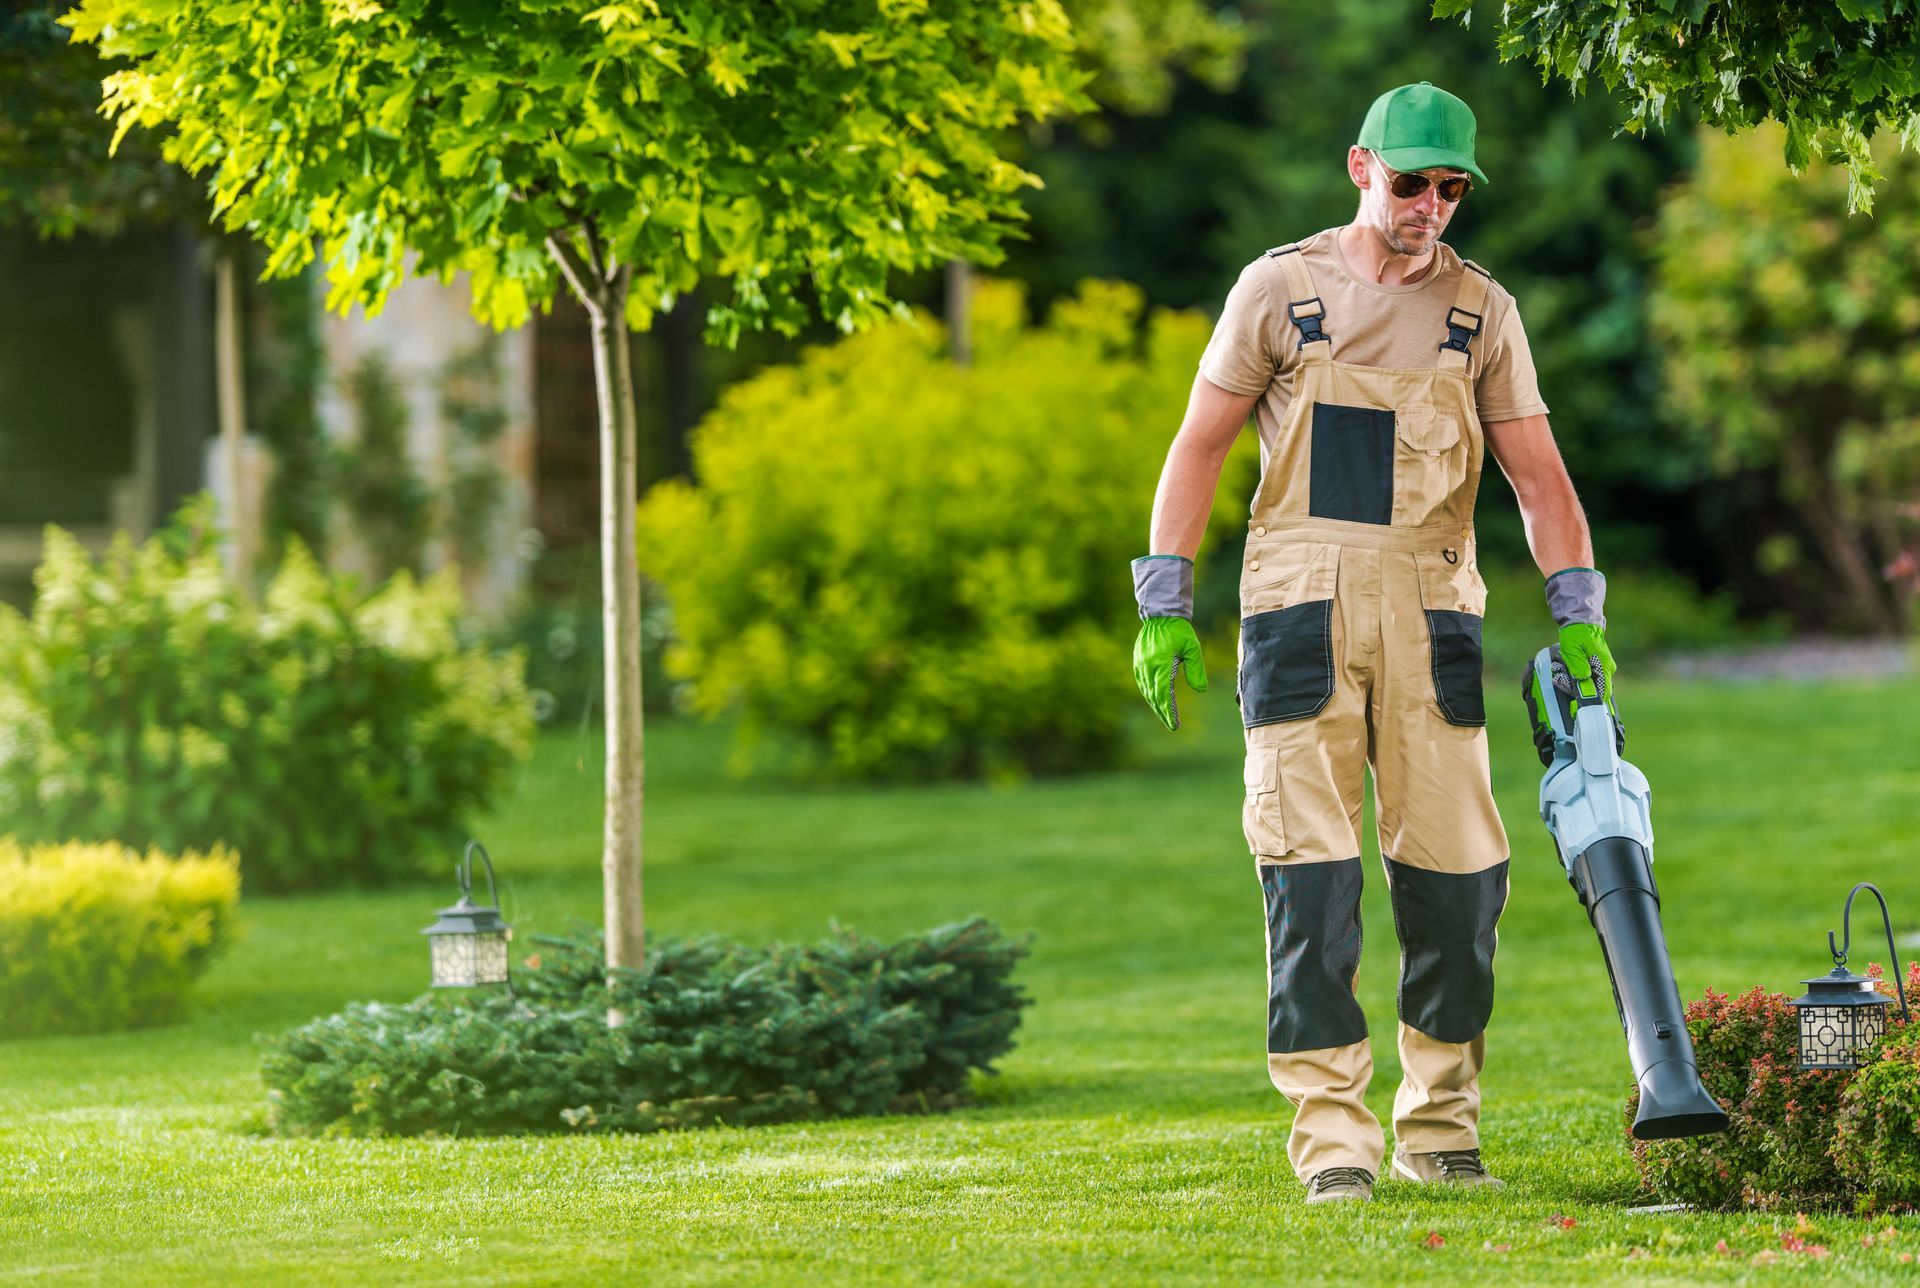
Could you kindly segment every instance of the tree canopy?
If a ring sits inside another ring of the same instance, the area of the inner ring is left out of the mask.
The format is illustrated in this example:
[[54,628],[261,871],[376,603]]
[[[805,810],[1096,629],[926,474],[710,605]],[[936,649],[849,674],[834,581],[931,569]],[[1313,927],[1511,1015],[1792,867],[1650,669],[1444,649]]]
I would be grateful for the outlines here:
[[[1729,4],[1698,0],[1558,0],[1548,4],[1504,4],[1496,40],[1503,60],[1532,59],[1546,81],[1558,76],[1577,93],[1593,77],[1624,98],[1630,111],[1623,128],[1636,133],[1665,124],[1672,104],[1687,102],[1710,124],[1733,133],[1770,120],[1782,125],[1785,162],[1797,174],[1817,155],[1846,169],[1848,210],[1871,211],[1875,185],[1881,177],[1869,141],[1882,128],[1896,129],[1905,147],[1920,147],[1920,8],[1914,0],[1754,0]],[[1434,16],[1469,19],[1473,0],[1434,0]]]
[[568,1],[325,0],[324,4],[183,6],[166,0],[88,0],[63,21],[128,66],[106,78],[106,106],[122,139],[133,126],[167,127],[163,153],[192,172],[211,171],[215,209],[230,228],[247,227],[270,246],[269,274],[293,273],[319,254],[327,266],[332,307],[377,309],[406,273],[472,275],[476,314],[498,327],[515,326],[552,297],[560,278],[548,241],[559,234],[595,267],[631,266],[626,319],[640,329],[708,273],[731,286],[708,313],[711,334],[730,340],[745,326],[797,332],[811,302],[844,330],[888,315],[887,270],[959,258],[993,264],[1033,176],[995,152],[997,130],[1083,104],[1067,18],[1056,0],[955,3],[938,0],[800,0],[771,6],[756,0],[619,0],[594,7]]

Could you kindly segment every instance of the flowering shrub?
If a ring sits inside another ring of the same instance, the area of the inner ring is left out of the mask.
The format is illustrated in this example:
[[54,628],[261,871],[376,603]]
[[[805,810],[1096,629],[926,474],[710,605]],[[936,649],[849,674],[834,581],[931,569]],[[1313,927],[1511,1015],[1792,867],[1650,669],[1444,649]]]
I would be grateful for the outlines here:
[[[1710,989],[1686,1008],[1688,1028],[1705,1088],[1730,1116],[1727,1132],[1677,1140],[1632,1142],[1643,1185],[1665,1199],[1714,1208],[1835,1206],[1864,1200],[1875,1206],[1920,1200],[1920,1026],[1906,1026],[1895,1012],[1888,1034],[1869,1051],[1860,1071],[1805,1071],[1798,1069],[1798,1018],[1786,995],[1756,987],[1736,997]],[[1626,1120],[1630,1124],[1640,1100],[1637,1085],[1627,1097]],[[1910,998],[1920,986],[1920,963],[1907,973]],[[1883,969],[1875,964],[1866,973],[1878,980]],[[1892,995],[1891,982],[1883,982],[1880,991]]]
[[27,841],[106,840],[173,853],[224,846],[238,852],[251,891],[376,882],[414,874],[431,855],[449,853],[464,834],[464,817],[486,805],[530,747],[532,723],[518,658],[460,644],[460,596],[451,574],[418,583],[403,573],[369,597],[325,571],[296,543],[258,605],[239,594],[223,570],[209,508],[196,502],[174,524],[138,546],[124,537],[96,560],[69,534],[49,528],[31,618],[0,607],[0,828]]

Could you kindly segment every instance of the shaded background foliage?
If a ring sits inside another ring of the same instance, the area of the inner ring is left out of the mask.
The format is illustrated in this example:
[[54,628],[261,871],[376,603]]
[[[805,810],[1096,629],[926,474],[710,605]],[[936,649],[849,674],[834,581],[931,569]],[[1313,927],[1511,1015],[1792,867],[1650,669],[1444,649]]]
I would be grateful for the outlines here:
[[1910,627],[1920,571],[1913,560],[1920,526],[1920,157],[1884,137],[1873,155],[1886,181],[1873,219],[1838,213],[1851,178],[1844,168],[1817,163],[1796,179],[1777,163],[1782,130],[1770,128],[1737,138],[1708,134],[1696,173],[1670,192],[1660,217],[1651,325],[1660,342],[1667,409],[1689,443],[1709,453],[1718,503],[1743,516],[1740,546],[1724,571],[1754,586],[1756,595],[1796,607],[1804,619],[1890,634]]

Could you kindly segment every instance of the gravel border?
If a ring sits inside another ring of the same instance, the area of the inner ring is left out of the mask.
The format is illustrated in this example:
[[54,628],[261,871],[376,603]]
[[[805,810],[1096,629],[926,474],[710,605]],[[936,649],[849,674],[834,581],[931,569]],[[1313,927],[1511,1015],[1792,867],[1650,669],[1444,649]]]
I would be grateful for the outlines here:
[[1865,640],[1808,636],[1772,644],[1711,651],[1660,654],[1651,665],[1658,674],[1680,678],[1700,678],[1735,681],[1855,679],[1859,680],[1890,680],[1920,673],[1916,660],[1920,646],[1910,642],[1880,639]]

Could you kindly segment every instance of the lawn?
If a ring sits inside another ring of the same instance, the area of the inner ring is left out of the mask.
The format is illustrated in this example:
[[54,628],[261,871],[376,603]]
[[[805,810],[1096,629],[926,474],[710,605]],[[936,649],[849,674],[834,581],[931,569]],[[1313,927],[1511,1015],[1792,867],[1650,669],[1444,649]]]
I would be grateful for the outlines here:
[[[1747,1281],[1787,1274],[1855,1283],[1920,1279],[1920,1220],[1862,1246],[1889,1222],[1816,1214],[1799,1238],[1831,1250],[1824,1259],[1781,1249],[1795,1216],[1641,1213],[1619,1111],[1630,1076],[1597,945],[1533,814],[1537,771],[1516,698],[1490,679],[1496,781],[1515,856],[1484,1089],[1484,1150],[1507,1190],[1454,1194],[1383,1182],[1374,1204],[1305,1208],[1283,1155],[1289,1110],[1265,1080],[1261,900],[1238,830],[1238,734],[1226,693],[1194,701],[1182,734],[1144,736],[1145,762],[1134,771],[1017,787],[831,788],[726,778],[722,732],[664,721],[649,733],[647,897],[652,931],[813,938],[833,919],[886,936],[981,912],[1036,938],[1022,975],[1035,999],[1017,1048],[971,1109],[955,1114],[636,1137],[284,1141],[263,1135],[253,1039],[361,998],[405,999],[424,989],[428,953],[418,931],[453,894],[449,879],[400,891],[246,902],[244,939],[203,984],[191,1022],[144,1033],[0,1044],[0,1277],[128,1281],[355,1281],[910,1282]],[[1628,753],[1651,777],[1664,914],[1682,990],[1786,988],[1825,968],[1824,940],[1854,879],[1878,881],[1906,931],[1920,914],[1920,687],[1836,683],[1734,688],[1638,680],[1627,689]],[[598,916],[598,744],[578,731],[548,737],[496,817],[482,825],[520,938]],[[1373,1105],[1386,1120],[1397,1073],[1391,1041],[1396,962],[1381,879],[1367,889],[1363,1002],[1378,1034]]]

